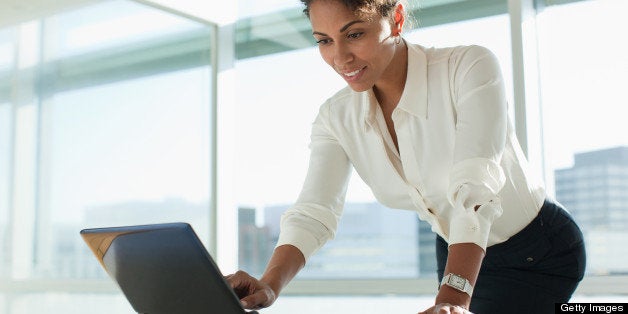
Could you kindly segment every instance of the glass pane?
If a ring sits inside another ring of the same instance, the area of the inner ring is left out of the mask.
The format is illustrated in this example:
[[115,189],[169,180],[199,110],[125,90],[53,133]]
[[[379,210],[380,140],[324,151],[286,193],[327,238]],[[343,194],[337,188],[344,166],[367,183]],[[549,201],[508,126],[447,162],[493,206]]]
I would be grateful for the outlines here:
[[[191,222],[201,237],[207,238],[209,175],[208,134],[207,69],[193,69],[57,94],[45,104],[43,161],[48,167],[43,168],[40,211],[49,214],[51,230],[55,237],[40,238],[40,245],[54,248],[51,253],[42,251],[40,260],[50,259],[40,270],[40,275],[60,277],[91,277],[102,272],[98,263],[91,263],[92,255],[76,237],[81,227],[92,227],[178,221]],[[48,263],[52,269],[42,268]]]
[[[41,64],[39,93],[38,136],[38,166],[35,176],[37,197],[32,221],[33,237],[28,239],[12,239],[14,245],[26,248],[23,252],[32,252],[33,267],[21,265],[21,276],[33,278],[103,278],[107,275],[77,233],[83,228],[179,221],[190,222],[203,240],[208,240],[208,214],[210,183],[209,130],[210,77],[209,56],[209,29],[201,29],[198,24],[158,12],[153,9],[128,2],[112,1],[55,16],[43,22],[44,56],[58,62]],[[76,46],[67,41],[80,29],[94,30],[105,25],[116,25],[124,20],[125,36],[108,37],[110,33],[90,32],[89,41]],[[20,80],[23,85],[15,88],[36,90]],[[165,20],[172,21],[165,24],[170,30],[162,33]],[[181,38],[187,39],[187,45],[181,45]],[[171,36],[175,30],[179,35]]]
[[628,167],[628,129],[622,105],[625,98],[625,75],[628,71],[628,49],[623,32],[618,30],[628,29],[628,23],[624,14],[628,9],[628,2],[621,0],[587,1],[566,5],[548,7],[539,17],[539,49],[540,53],[545,152],[545,157],[550,178],[548,186],[551,192],[555,191],[556,199],[565,205],[579,223],[584,233],[588,252],[587,271],[589,275],[620,273],[628,272],[628,265],[620,262],[628,257],[628,248],[623,244],[628,238]]
[[[0,30],[0,253],[0,274],[3,283],[0,301],[0,312],[9,314],[24,313],[131,313],[132,309],[119,291],[102,293],[102,287],[89,285],[87,279],[92,278],[113,284],[79,235],[82,228],[178,221],[190,222],[204,242],[209,238],[210,146],[210,113],[211,87],[210,46],[212,30],[203,25],[164,13],[131,1],[106,1],[19,26],[13,34],[8,30]],[[86,282],[86,294],[64,293],[63,282]],[[41,280],[51,283],[42,288]]]
[[[0,104],[0,252],[9,252],[9,248],[8,244],[9,238],[9,229],[8,225],[10,200],[10,172],[11,148],[11,137],[12,131],[11,112],[9,104]],[[9,268],[10,254],[0,254],[0,278],[7,277]]]
[[301,9],[302,7],[299,1],[291,0],[266,0],[262,1],[256,0],[238,0],[238,18],[244,18],[262,15],[288,9]]
[[[261,274],[272,252],[279,233],[279,217],[296,199],[303,183],[308,161],[311,125],[322,102],[346,84],[322,60],[316,48],[310,48],[285,53],[268,55],[239,61],[236,65],[238,81],[237,89],[248,92],[238,94],[237,107],[240,124],[237,137],[237,198],[239,209],[240,268],[257,275]],[[389,209],[377,203],[369,189],[355,173],[350,182],[343,216],[335,238],[313,256],[298,278],[402,278],[422,276],[434,277],[436,265],[433,234],[427,224],[419,221],[414,212]],[[440,46],[472,43],[485,45],[494,50],[504,65],[510,65],[509,58],[510,45],[507,16],[489,18],[418,30],[405,36],[410,42]],[[511,77],[508,67],[504,72],[507,79]],[[436,41],[437,38],[448,38],[447,41]],[[284,87],[277,93],[276,86]]]
[[92,5],[79,10],[71,11],[58,15],[46,21],[46,27],[53,28],[60,33],[55,40],[55,45],[49,47],[47,52],[49,56],[53,55],[62,57],[90,52],[95,52],[102,49],[127,46],[131,47],[139,42],[148,42],[152,40],[158,41],[162,38],[184,33],[197,29],[202,29],[204,26],[167,13],[149,8],[133,1],[115,0]]
[[6,29],[0,30],[0,73],[9,69],[13,65],[14,61],[14,47],[12,37],[12,28],[8,28]]

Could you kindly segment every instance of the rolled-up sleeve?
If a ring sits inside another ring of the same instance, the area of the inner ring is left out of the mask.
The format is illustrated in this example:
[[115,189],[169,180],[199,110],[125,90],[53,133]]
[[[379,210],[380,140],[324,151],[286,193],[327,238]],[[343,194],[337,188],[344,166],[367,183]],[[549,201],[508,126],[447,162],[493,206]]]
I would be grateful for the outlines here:
[[312,128],[310,148],[310,158],[308,170],[304,184],[296,203],[285,212],[282,216],[280,225],[281,229],[277,246],[288,244],[295,246],[302,252],[306,260],[328,241],[334,237],[343,210],[346,192],[351,170],[351,165],[345,152],[329,127],[329,117],[330,103],[325,103],[321,108]]
[[486,250],[490,229],[493,221],[503,213],[498,193],[506,182],[500,163],[506,143],[507,127],[507,107],[503,81],[497,58],[488,50],[478,46],[472,46],[461,52],[456,58],[452,58],[452,79],[454,105],[456,110],[456,129],[453,167],[449,175],[448,199],[453,207],[449,228],[449,244],[462,243],[474,243]]

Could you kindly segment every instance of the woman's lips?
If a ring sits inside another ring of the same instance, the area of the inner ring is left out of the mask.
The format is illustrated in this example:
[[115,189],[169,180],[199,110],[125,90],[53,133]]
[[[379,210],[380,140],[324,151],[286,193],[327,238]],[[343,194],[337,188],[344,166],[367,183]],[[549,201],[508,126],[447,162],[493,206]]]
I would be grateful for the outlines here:
[[344,71],[340,72],[341,75],[346,81],[351,82],[358,81],[363,74],[366,67],[363,67],[352,71]]

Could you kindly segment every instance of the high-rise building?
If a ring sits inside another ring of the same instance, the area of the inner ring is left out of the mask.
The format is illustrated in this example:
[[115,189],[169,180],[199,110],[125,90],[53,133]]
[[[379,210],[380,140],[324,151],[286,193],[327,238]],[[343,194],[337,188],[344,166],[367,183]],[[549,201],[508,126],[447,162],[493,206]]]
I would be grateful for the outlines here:
[[571,168],[555,170],[556,196],[558,201],[565,205],[584,230],[604,230],[608,229],[625,230],[628,226],[628,146],[607,149],[576,154],[574,158],[574,164]]
[[274,244],[268,227],[256,225],[256,208],[240,207],[238,210],[238,222],[239,268],[257,276],[262,274],[273,250]]
[[570,168],[555,170],[556,199],[566,207],[572,214],[584,233],[589,259],[587,268],[589,272],[600,273],[628,273],[628,264],[613,262],[628,259],[628,247],[621,245],[628,237],[628,191],[628,146],[612,148],[576,154],[574,158],[574,165]]
[[[312,256],[305,269],[300,275],[303,278],[337,278],[416,277],[420,275],[435,275],[436,264],[434,240],[434,235],[427,223],[419,221],[418,217],[415,212],[390,209],[385,207],[378,203],[347,203],[335,238],[327,243],[319,252]],[[279,232],[279,220],[282,212],[286,210],[288,206],[284,205],[264,207],[265,226],[269,229],[273,243],[277,240]]]

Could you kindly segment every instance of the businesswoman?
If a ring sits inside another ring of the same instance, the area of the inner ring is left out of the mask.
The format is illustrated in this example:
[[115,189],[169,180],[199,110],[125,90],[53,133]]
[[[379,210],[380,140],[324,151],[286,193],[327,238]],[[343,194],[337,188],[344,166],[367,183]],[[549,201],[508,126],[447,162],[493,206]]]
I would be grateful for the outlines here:
[[389,207],[415,211],[421,219],[429,223],[436,234],[439,287],[434,306],[419,313],[554,313],[554,302],[567,302],[584,274],[585,256],[582,234],[570,215],[558,203],[548,199],[542,185],[531,176],[508,118],[503,82],[497,60],[491,52],[479,46],[465,46],[435,49],[408,43],[401,36],[406,17],[403,4],[393,0],[302,0],[322,57],[349,85],[323,103],[312,127],[309,170],[299,198],[282,216],[280,238],[266,270],[259,280],[241,271],[226,277],[239,296],[245,308],[253,309],[271,306],[286,285],[325,242],[334,236],[342,211],[347,185],[352,166],[372,190],[378,201]]

